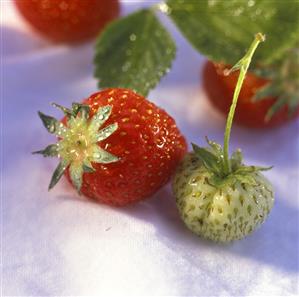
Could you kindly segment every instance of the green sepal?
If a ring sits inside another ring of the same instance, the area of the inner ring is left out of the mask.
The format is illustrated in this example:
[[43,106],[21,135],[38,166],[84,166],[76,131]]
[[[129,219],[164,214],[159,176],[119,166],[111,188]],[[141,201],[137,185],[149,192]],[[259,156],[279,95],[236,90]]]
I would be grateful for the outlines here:
[[231,166],[231,171],[227,174],[224,169],[223,149],[221,145],[215,142],[211,141],[206,137],[206,141],[207,141],[210,147],[208,148],[203,148],[196,145],[192,143],[192,147],[195,154],[202,162],[205,168],[212,174],[209,180],[209,185],[216,187],[221,187],[225,185],[234,183],[237,180],[241,182],[253,185],[255,181],[253,174],[262,171],[266,171],[272,169],[273,167],[249,166],[243,165],[243,156],[241,150],[239,149],[232,153],[231,158],[229,159]]
[[111,114],[112,108],[112,106],[106,105],[108,106],[100,107],[98,110],[96,114],[92,117],[91,122],[89,127],[91,127],[88,129],[92,129],[95,132],[107,121]]
[[88,165],[85,163],[84,163],[82,167],[83,168],[83,172],[87,173],[91,173],[95,172],[95,170],[92,166]]
[[253,101],[258,101],[263,100],[267,97],[269,97],[278,96],[280,93],[280,91],[277,85],[275,85],[269,82],[264,86],[258,89],[257,91],[252,98]]
[[266,122],[270,120],[275,113],[277,112],[285,105],[286,101],[284,97],[280,97],[271,107],[268,111],[265,117],[265,120]]
[[241,166],[234,171],[235,174],[244,174],[257,172],[262,171],[267,171],[272,169],[274,167],[272,166],[268,167],[254,166],[249,166],[243,165]]
[[86,105],[79,103],[72,103],[72,109],[73,117],[77,117],[78,113],[81,113],[81,117],[85,119],[88,119],[90,111],[90,107],[87,105]]
[[256,179],[252,175],[248,174],[235,174],[231,177],[237,180],[243,184],[244,184],[253,185],[251,186],[257,185]]
[[65,171],[69,165],[69,162],[65,160],[62,160],[58,165],[55,170],[53,174],[49,185],[48,190],[51,190],[58,182],[61,178]]
[[269,121],[273,116],[275,114],[283,108],[287,107],[289,117],[291,117],[298,111],[299,107],[299,44],[297,43],[295,48],[289,49],[285,55],[283,61],[254,71],[255,74],[269,80],[269,83],[258,89],[252,100],[254,101],[258,101],[271,98],[275,103],[270,107],[266,116],[265,121]]
[[53,157],[58,156],[59,152],[58,151],[58,145],[56,144],[50,144],[52,145],[48,145],[45,149],[37,151],[32,152],[32,154],[41,154],[45,157]]
[[83,170],[83,172],[88,173],[92,173],[96,171],[93,167],[91,161],[89,159],[85,159],[82,166]]
[[213,141],[209,140],[207,136],[206,137],[205,136],[206,140],[206,141],[209,145],[218,159],[222,159],[223,157],[223,150],[221,145]]
[[200,147],[195,144],[192,143],[192,147],[195,154],[203,163],[206,168],[218,176],[219,175],[221,175],[221,171],[220,160],[211,152],[208,149]]
[[43,113],[39,111],[38,114],[43,123],[44,127],[46,128],[49,133],[54,134],[57,136],[63,136],[66,131],[66,127],[60,122],[53,117],[51,116],[46,115]]
[[228,185],[232,185],[236,183],[238,181],[243,184],[256,185],[256,181],[254,176],[251,174],[254,172],[249,172],[245,174],[243,172],[242,174],[232,173],[224,177],[220,177],[216,175],[212,175],[210,179],[209,180],[209,184],[217,188],[220,188]]
[[117,123],[113,123],[115,124],[112,124],[102,129],[97,133],[96,137],[97,141],[101,141],[104,140],[114,133],[118,128],[118,124]]
[[83,176],[83,166],[80,164],[72,163],[70,164],[70,168],[69,170],[70,176],[72,183],[75,187],[78,193],[80,194],[81,186],[82,186]]
[[294,116],[296,113],[297,111],[298,113],[298,108],[299,104],[298,95],[295,95],[291,97],[288,101],[288,115],[290,118]]
[[238,149],[234,152],[233,152],[230,160],[232,171],[233,171],[237,170],[240,166],[242,166],[243,159],[243,155],[241,150],[239,149]]
[[54,102],[50,104],[52,105],[52,106],[59,109],[60,110],[64,113],[64,115],[68,117],[69,119],[72,115],[73,117],[73,111],[70,109],[58,104]]
[[221,179],[218,177],[214,178],[213,181],[215,186],[220,186],[228,184],[231,184],[237,181],[241,182],[243,184],[248,184],[253,186],[256,185],[256,180],[253,174],[261,171],[265,171],[269,170],[273,168],[273,166],[269,167],[251,166],[247,166],[243,165],[231,173],[223,179]]
[[253,166],[248,166],[242,165],[231,174],[232,177],[245,184],[256,185],[256,180],[253,175],[255,173],[257,173],[261,171],[267,171],[273,168],[273,166],[269,167]]
[[98,163],[104,163],[104,164],[116,162],[120,160],[119,157],[116,156],[104,150],[97,146],[96,148],[95,146],[92,156],[92,161]]
[[76,118],[79,112],[80,114],[81,112],[81,117],[85,118],[86,120],[89,116],[90,108],[88,105],[86,105],[79,103],[72,103],[72,109],[70,109],[56,103],[52,103],[51,105],[61,110],[68,119],[72,118],[70,117]]

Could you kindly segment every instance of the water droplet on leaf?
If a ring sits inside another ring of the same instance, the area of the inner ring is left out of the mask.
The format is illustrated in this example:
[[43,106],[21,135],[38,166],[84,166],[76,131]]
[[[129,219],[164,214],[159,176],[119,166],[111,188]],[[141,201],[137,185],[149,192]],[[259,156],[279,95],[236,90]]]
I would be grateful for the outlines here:
[[251,7],[255,5],[255,1],[253,0],[249,0],[248,3],[248,7]]
[[168,5],[164,2],[163,2],[158,5],[158,9],[163,13],[167,14],[168,16],[171,12],[171,10]]
[[131,34],[129,38],[130,38],[130,41],[134,41],[138,38],[137,37],[135,34]]

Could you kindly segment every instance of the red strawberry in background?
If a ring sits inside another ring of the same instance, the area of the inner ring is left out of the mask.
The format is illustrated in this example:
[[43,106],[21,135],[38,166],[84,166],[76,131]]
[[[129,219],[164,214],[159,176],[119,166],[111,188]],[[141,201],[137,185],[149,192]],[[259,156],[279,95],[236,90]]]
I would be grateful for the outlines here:
[[[280,82],[276,84],[264,78],[256,76],[252,73],[248,73],[245,79],[240,93],[238,105],[236,109],[235,122],[248,127],[257,128],[264,128],[278,126],[298,117],[299,113],[299,94],[293,91],[291,96],[287,96],[287,90],[291,89],[286,87]],[[216,108],[221,112],[226,115],[228,112],[232,101],[234,89],[238,78],[239,73],[235,72],[225,76],[225,71],[228,67],[222,64],[218,64],[208,61],[205,65],[203,71],[203,82],[204,88],[207,93],[209,99]],[[255,97],[262,89],[268,87],[266,86],[271,85],[273,94],[277,93],[277,96],[265,94],[262,98],[255,99]],[[299,81],[295,81],[297,76],[292,75],[293,85],[293,89]],[[292,80],[286,80],[284,80],[285,85]],[[279,95],[282,99],[279,101]],[[281,92],[279,88],[283,89]],[[289,75],[293,73],[291,71]],[[299,86],[297,88],[299,92]]]
[[119,15],[119,4],[118,0],[15,0],[16,7],[33,28],[46,37],[53,41],[58,42],[75,43],[84,41],[96,36],[104,27],[108,23]]
[[154,193],[168,181],[186,152],[186,142],[177,127],[174,120],[164,111],[131,90],[125,89],[107,89],[92,95],[81,104],[73,104],[72,110],[57,105],[67,116],[60,122],[53,118],[40,113],[39,114],[45,126],[49,132],[55,134],[59,139],[58,143],[49,146],[44,150],[36,152],[42,154],[46,157],[51,156],[58,156],[61,161],[53,175],[49,188],[53,187],[65,172],[72,184],[84,195],[110,205],[121,206],[148,197]]

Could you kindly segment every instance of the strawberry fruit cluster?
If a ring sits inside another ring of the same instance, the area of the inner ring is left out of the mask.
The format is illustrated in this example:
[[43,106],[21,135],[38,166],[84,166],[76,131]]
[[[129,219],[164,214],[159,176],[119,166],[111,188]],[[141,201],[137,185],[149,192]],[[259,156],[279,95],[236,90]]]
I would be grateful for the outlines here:
[[74,103],[70,109],[53,104],[64,112],[65,116],[61,121],[39,112],[40,117],[46,129],[58,137],[58,142],[36,152],[46,157],[59,157],[60,161],[52,177],[49,188],[54,187],[64,173],[79,193],[104,203],[116,206],[123,206],[149,197],[169,181],[176,170],[172,185],[178,209],[182,219],[189,229],[198,235],[216,241],[226,242],[243,238],[263,223],[272,208],[274,199],[272,186],[260,171],[271,169],[255,166],[248,166],[243,163],[242,152],[238,150],[228,157],[230,132],[240,90],[253,55],[259,43],[264,41],[264,36],[259,33],[246,54],[229,72],[240,71],[227,122],[223,147],[207,138],[208,148],[203,148],[193,144],[193,152],[186,154],[186,142],[173,120],[166,112],[136,93],[128,89],[112,88],[94,94],[81,103]]
[[[70,109],[54,103],[65,115],[60,121],[39,111],[39,115],[48,132],[56,136],[57,142],[35,152],[46,157],[57,157],[60,161],[53,174],[48,189],[53,188],[64,174],[77,192],[97,201],[114,206],[123,206],[150,197],[172,178],[172,187],[179,213],[186,226],[197,235],[216,241],[227,242],[240,239],[253,231],[264,222],[271,210],[274,200],[273,187],[261,172],[270,168],[245,165],[240,149],[229,156],[229,145],[230,133],[235,112],[237,122],[248,124],[250,119],[242,122],[242,99],[247,89],[240,91],[244,81],[250,85],[251,77],[245,79],[252,57],[259,43],[266,38],[259,32],[244,57],[229,70],[223,72],[223,89],[219,90],[211,85],[211,79],[205,80],[205,85],[215,104],[220,109],[224,108],[228,115],[223,146],[207,139],[208,147],[202,147],[192,144],[194,150],[188,153],[185,139],[169,114],[149,101],[144,97],[148,92],[168,70],[175,55],[175,46],[172,39],[151,10],[144,9],[122,20],[110,24],[107,29],[97,40],[95,61],[96,67],[95,75],[101,79],[101,84],[105,89],[96,93],[79,103],[73,103]],[[78,42],[96,35],[105,23],[117,16],[119,10],[118,1],[74,0],[63,1],[59,0],[47,1],[20,0],[15,3],[21,12],[35,28],[54,41],[67,42]],[[173,13],[172,17],[183,32],[189,37],[188,29],[181,27],[182,11],[175,0],[169,0],[168,4]],[[151,46],[147,51],[146,59],[141,59],[140,48],[146,44],[141,40],[155,31]],[[273,100],[269,103],[275,107],[259,109],[260,122],[257,126],[264,124],[264,118],[278,110]],[[211,62],[205,69],[206,74],[217,77],[217,70]],[[143,75],[132,84],[133,71],[141,70],[142,74],[150,72],[148,79]],[[273,90],[266,80],[257,84],[272,94]],[[272,123],[276,124],[286,119],[286,110],[282,119],[276,114],[272,119]],[[195,13],[203,4],[193,4],[189,13]],[[117,68],[111,66],[109,57],[119,61]],[[231,100],[218,100],[222,93]],[[113,50],[124,39],[119,52]],[[246,110],[251,110],[252,102],[247,102]],[[240,95],[241,107],[237,109],[237,102]],[[166,55],[161,55],[161,48],[166,48]],[[225,76],[232,73],[233,82]],[[291,104],[293,93],[286,99]],[[132,34],[132,30],[137,30],[140,35]],[[205,50],[204,43],[197,46]],[[216,49],[213,56],[219,57]],[[131,59],[122,64],[122,59]],[[141,27],[135,25],[144,22]]]

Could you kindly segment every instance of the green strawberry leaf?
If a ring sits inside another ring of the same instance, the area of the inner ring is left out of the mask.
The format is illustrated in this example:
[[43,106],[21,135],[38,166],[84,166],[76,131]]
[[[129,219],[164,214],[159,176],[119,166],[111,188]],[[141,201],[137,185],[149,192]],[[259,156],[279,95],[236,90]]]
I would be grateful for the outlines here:
[[243,56],[244,52],[256,32],[263,32],[267,38],[267,43],[263,44],[260,49],[256,54],[254,64],[256,65],[273,63],[273,61],[283,59],[287,49],[294,46],[298,40],[299,32],[299,1],[295,0],[280,1],[258,0],[243,1],[237,0],[223,1],[225,0],[202,0],[198,1],[182,0],[167,0],[168,13],[177,26],[196,49],[213,61],[222,62],[234,65],[236,57]]
[[168,71],[175,56],[176,50],[175,44],[169,34],[161,24],[152,11],[148,9],[144,9],[111,23],[102,33],[99,37],[96,44],[96,51],[94,60],[95,68],[95,77],[99,79],[99,86],[103,88],[112,87],[118,87],[129,88],[144,96],[148,94],[149,90],[155,87],[160,80]]

